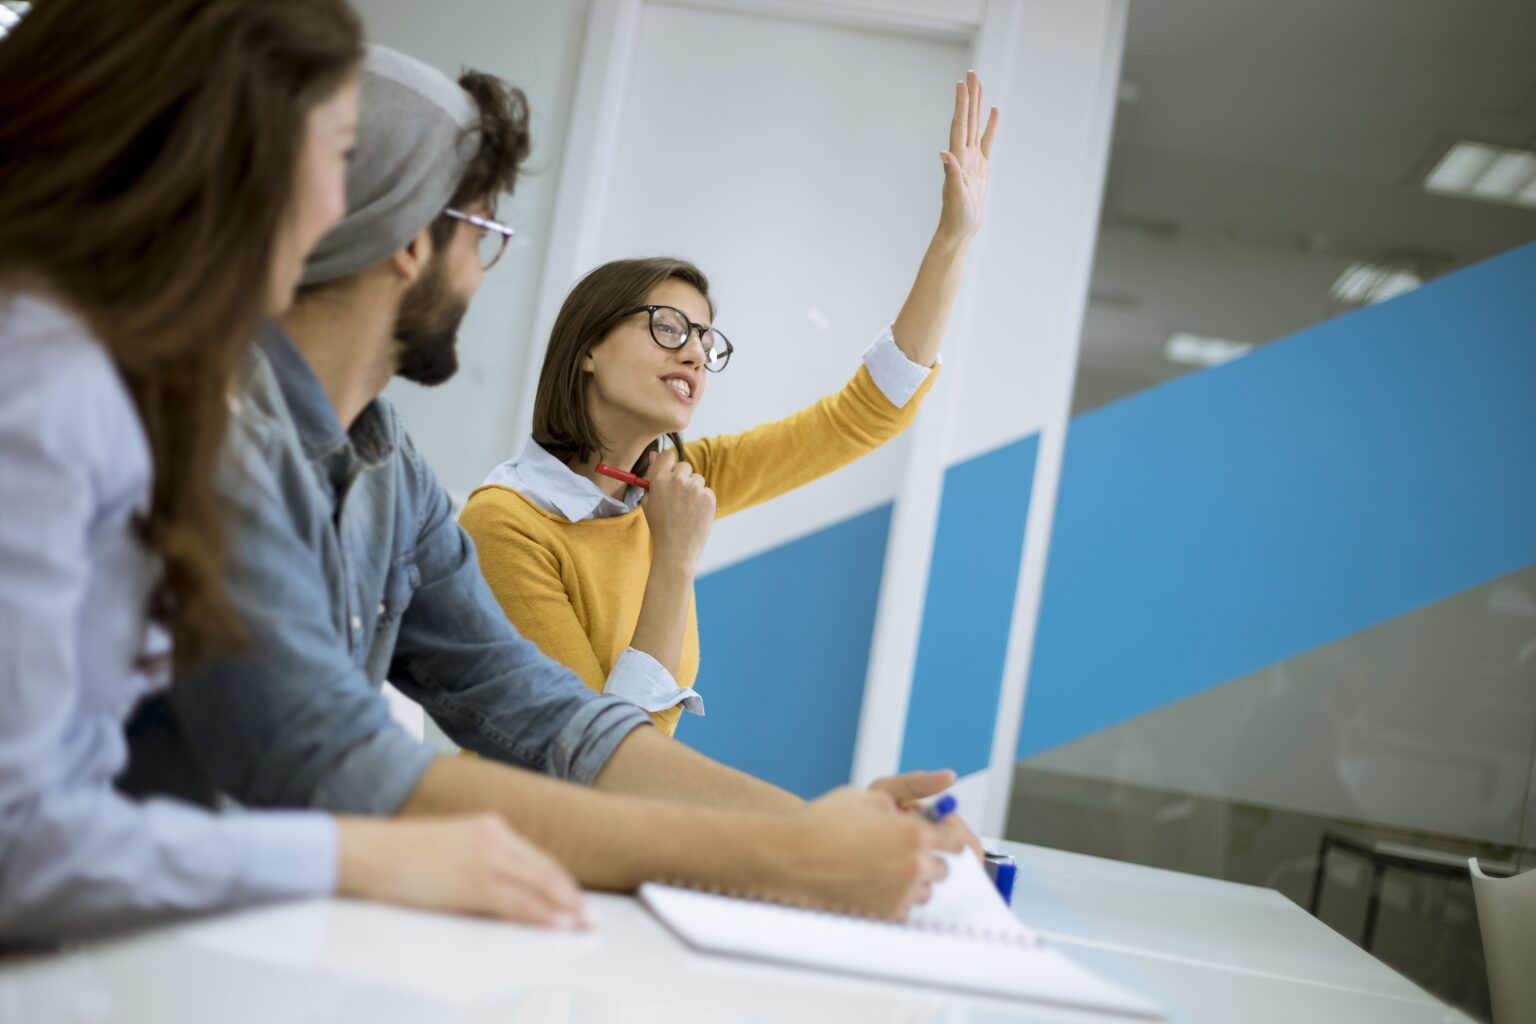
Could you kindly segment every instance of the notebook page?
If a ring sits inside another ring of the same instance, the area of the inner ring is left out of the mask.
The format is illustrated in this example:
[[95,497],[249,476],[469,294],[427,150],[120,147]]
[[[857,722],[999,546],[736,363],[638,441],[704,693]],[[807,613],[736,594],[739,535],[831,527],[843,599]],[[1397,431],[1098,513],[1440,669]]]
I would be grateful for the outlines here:
[[1162,1018],[1161,1010],[1145,999],[1096,977],[1054,950],[1018,942],[1001,942],[831,914],[647,883],[639,889],[642,901],[687,944],[703,951],[849,974],[1143,1017]]
[[933,888],[930,900],[910,911],[907,924],[915,928],[937,931],[956,931],[1003,938],[1017,936],[1024,941],[1037,942],[1037,935],[1021,923],[1003,901],[981,863],[968,850],[956,854],[938,853],[948,863],[949,875]]

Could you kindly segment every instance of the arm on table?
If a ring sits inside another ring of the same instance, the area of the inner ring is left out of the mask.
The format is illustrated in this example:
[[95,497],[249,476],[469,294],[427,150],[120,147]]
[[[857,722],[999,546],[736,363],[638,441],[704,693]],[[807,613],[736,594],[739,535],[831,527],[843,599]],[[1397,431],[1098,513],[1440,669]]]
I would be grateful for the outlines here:
[[926,901],[931,886],[946,870],[933,851],[960,849],[957,838],[914,815],[897,813],[893,801],[884,794],[841,789],[792,814],[727,810],[583,789],[481,759],[445,758],[433,763],[401,812],[408,815],[452,813],[472,806],[499,810],[520,831],[551,852],[587,887],[628,892],[644,881],[669,881],[815,906],[834,906],[885,917],[901,917],[911,905]]

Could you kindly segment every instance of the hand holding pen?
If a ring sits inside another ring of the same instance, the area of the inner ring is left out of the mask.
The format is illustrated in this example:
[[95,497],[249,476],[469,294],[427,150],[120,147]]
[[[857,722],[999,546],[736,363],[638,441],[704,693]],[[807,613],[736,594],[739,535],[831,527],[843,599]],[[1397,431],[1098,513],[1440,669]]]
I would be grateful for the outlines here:
[[958,808],[958,801],[956,797],[947,793],[940,796],[931,803],[921,808],[920,812],[932,822],[936,824],[941,823]]
[[[926,806],[923,801],[941,794],[956,782],[955,771],[946,769],[938,771],[916,771],[875,779],[868,788],[889,794],[901,810],[922,812]],[[980,861],[984,853],[978,839],[952,807],[939,822],[940,827],[959,836]]]
[[716,506],[715,495],[688,463],[680,461],[675,450],[650,454],[647,475],[644,479],[601,463],[595,471],[640,487],[646,491],[642,504],[654,544],[653,562],[674,565],[692,575],[695,571],[715,516]]

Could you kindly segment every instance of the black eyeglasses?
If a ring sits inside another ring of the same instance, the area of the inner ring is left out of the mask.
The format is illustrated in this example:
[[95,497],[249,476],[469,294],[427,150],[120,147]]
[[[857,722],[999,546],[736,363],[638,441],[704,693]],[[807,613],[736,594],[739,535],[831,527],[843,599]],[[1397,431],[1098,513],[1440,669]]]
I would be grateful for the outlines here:
[[450,208],[444,210],[444,216],[468,223],[479,231],[478,248],[483,269],[488,270],[498,261],[515,233],[515,229],[495,220]]
[[705,358],[704,367],[711,372],[720,372],[725,368],[733,351],[733,346],[724,334],[713,328],[690,321],[685,313],[673,307],[655,304],[635,307],[621,314],[625,317],[645,311],[649,317],[649,327],[652,338],[661,347],[671,350],[683,349],[693,331],[698,331]]

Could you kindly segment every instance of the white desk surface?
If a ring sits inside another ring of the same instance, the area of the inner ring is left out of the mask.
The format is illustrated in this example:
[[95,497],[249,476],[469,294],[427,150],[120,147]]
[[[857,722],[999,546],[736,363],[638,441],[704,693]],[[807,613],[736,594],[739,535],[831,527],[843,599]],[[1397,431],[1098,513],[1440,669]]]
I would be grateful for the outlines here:
[[1433,1000],[1422,989],[1274,890],[1017,843],[1005,842],[988,844],[1012,855],[1019,867],[1012,908],[1028,924],[1063,944],[1124,951],[1408,1000]]
[[[718,1024],[897,1022],[901,1024],[1098,1024],[1115,1018],[697,954],[686,948],[631,898],[593,893],[588,900],[595,933],[568,936],[497,923],[335,900],[291,904],[168,927],[53,955],[0,959],[0,1021],[57,1024],[176,1024],[180,1022],[346,1024]],[[1062,942],[1059,947],[1091,969],[1160,1001],[1179,1024],[1306,1022],[1310,1024],[1467,1024],[1468,1020],[1414,988],[1407,995],[1294,978],[1131,949]],[[1184,917],[1163,922],[1176,944],[1264,945],[1263,928],[1243,921],[1246,905],[1267,922],[1283,918],[1265,899],[1198,878],[1191,887],[1162,878],[1164,899],[1177,899]],[[1102,874],[1108,885],[1125,865],[1021,848],[1031,864],[1031,880],[1022,882],[1020,912],[1059,898],[1057,923],[1082,924],[1121,938],[1150,936],[1134,905],[1119,927],[1096,898],[1074,907],[1072,886]],[[1305,943],[1302,928],[1282,927],[1277,945],[1298,973],[1351,955],[1375,962],[1346,941],[1342,951],[1326,940],[1328,928],[1291,908],[1323,937]],[[1346,978],[1374,980],[1370,971],[1358,966]],[[1197,934],[1206,927],[1224,931],[1225,938]]]

